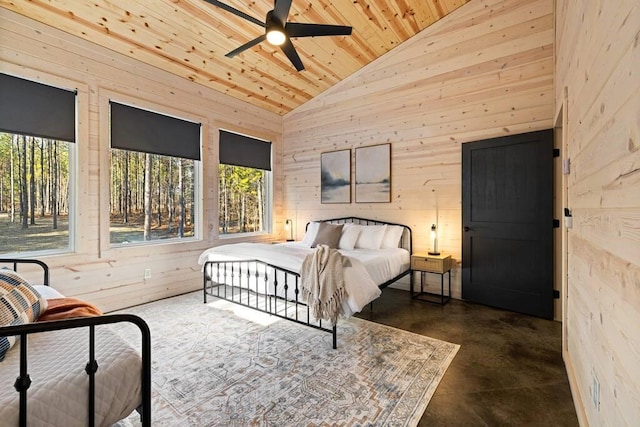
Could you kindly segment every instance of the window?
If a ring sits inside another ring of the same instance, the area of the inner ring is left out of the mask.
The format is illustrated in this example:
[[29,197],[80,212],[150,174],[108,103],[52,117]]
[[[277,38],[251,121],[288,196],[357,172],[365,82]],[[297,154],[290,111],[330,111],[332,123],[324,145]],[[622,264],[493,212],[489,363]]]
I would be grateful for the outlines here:
[[219,234],[227,234],[265,232],[270,230],[270,225],[271,208],[270,203],[271,177],[271,142],[221,130],[220,135],[219,195]]
[[76,97],[75,92],[46,85],[0,73],[0,251],[3,255],[16,254],[69,251],[72,247],[71,233],[74,207],[73,200],[75,145],[75,119]]
[[139,242],[194,237],[198,208],[196,195],[198,191],[197,166],[200,159],[200,125],[180,119],[116,103],[111,101],[110,229],[110,244],[125,244]]
[[265,231],[265,224],[266,194],[265,185],[267,181],[267,172],[263,170],[238,166],[219,164],[220,186],[220,203],[219,230],[220,234],[228,234]]

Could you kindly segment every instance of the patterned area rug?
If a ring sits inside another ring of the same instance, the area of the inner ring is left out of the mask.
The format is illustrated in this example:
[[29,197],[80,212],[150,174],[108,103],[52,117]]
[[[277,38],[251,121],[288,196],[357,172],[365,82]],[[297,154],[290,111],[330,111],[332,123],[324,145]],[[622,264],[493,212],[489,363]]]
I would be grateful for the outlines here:
[[[355,318],[338,321],[338,350],[331,348],[331,334],[313,329],[213,298],[205,305],[202,301],[202,293],[198,292],[147,304],[122,311],[139,315],[149,323],[152,335],[153,426],[416,426],[444,373],[458,350],[457,345]],[[136,346],[139,342],[139,334],[133,328],[121,327],[118,332]],[[134,425],[140,423],[136,414],[127,419]]]

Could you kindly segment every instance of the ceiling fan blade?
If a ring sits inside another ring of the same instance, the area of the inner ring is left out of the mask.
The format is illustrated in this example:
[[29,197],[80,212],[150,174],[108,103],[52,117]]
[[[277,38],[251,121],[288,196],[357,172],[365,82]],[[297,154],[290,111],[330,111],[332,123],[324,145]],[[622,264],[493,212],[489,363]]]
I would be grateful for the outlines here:
[[286,21],[291,7],[292,0],[274,0],[274,7],[273,16],[277,18],[283,25]]
[[234,8],[219,1],[215,0],[204,0],[207,2],[231,13],[242,18],[262,27],[266,27],[265,23],[249,15]]
[[282,50],[288,58],[298,71],[304,70],[305,68],[291,41],[287,37],[287,40],[281,46]]
[[263,41],[266,39],[266,34],[264,34],[250,41],[230,52],[225,55],[227,57],[231,58]]
[[351,35],[352,31],[352,27],[348,26],[330,25],[318,24],[298,23],[288,22],[285,27],[285,31],[289,37],[305,37],[324,36],[328,36]]

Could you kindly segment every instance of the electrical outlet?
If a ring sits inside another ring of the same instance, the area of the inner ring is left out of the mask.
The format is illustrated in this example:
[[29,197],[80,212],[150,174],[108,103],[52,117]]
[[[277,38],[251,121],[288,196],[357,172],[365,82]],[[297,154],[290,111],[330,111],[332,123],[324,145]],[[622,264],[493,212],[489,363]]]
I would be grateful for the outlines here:
[[151,270],[152,269],[148,268],[144,270],[144,277],[145,281],[146,279],[150,279],[151,277]]
[[592,375],[592,402],[594,406],[595,409],[599,411],[600,401],[600,385],[597,377],[594,372]]

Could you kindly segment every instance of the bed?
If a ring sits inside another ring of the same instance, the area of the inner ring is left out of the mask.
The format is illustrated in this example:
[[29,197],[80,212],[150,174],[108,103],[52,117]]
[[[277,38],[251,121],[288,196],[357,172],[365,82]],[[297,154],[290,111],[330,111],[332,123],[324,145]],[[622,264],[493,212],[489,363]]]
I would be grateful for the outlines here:
[[[109,426],[127,417],[136,409],[140,412],[142,426],[151,426],[151,395],[150,332],[144,320],[134,315],[118,314],[44,321],[22,320],[0,327],[0,338],[20,336],[15,345],[6,349],[0,364],[0,417],[2,425]],[[13,268],[0,270],[5,284],[15,280],[12,285],[34,289],[38,305],[45,307],[62,296],[49,286],[49,271],[46,264],[37,260],[0,259],[0,266]],[[136,350],[108,326],[116,323],[131,324],[141,331],[141,348]],[[17,272],[19,266],[35,265],[43,269],[42,285],[29,285]],[[40,297],[51,302],[43,303]]]
[[[337,348],[337,325],[313,316],[301,292],[301,271],[304,259],[315,251],[315,247],[328,241],[349,261],[343,270],[344,281],[347,297],[340,307],[340,317],[348,317],[369,305],[380,295],[382,289],[410,273],[410,260],[412,249],[411,229],[404,225],[376,220],[354,217],[343,217],[308,223],[303,241],[273,244],[265,243],[243,243],[224,245],[208,249],[201,254],[198,261],[202,265],[204,303],[210,295],[218,298],[331,333],[333,337],[333,349]],[[331,235],[319,236],[328,228]]]

